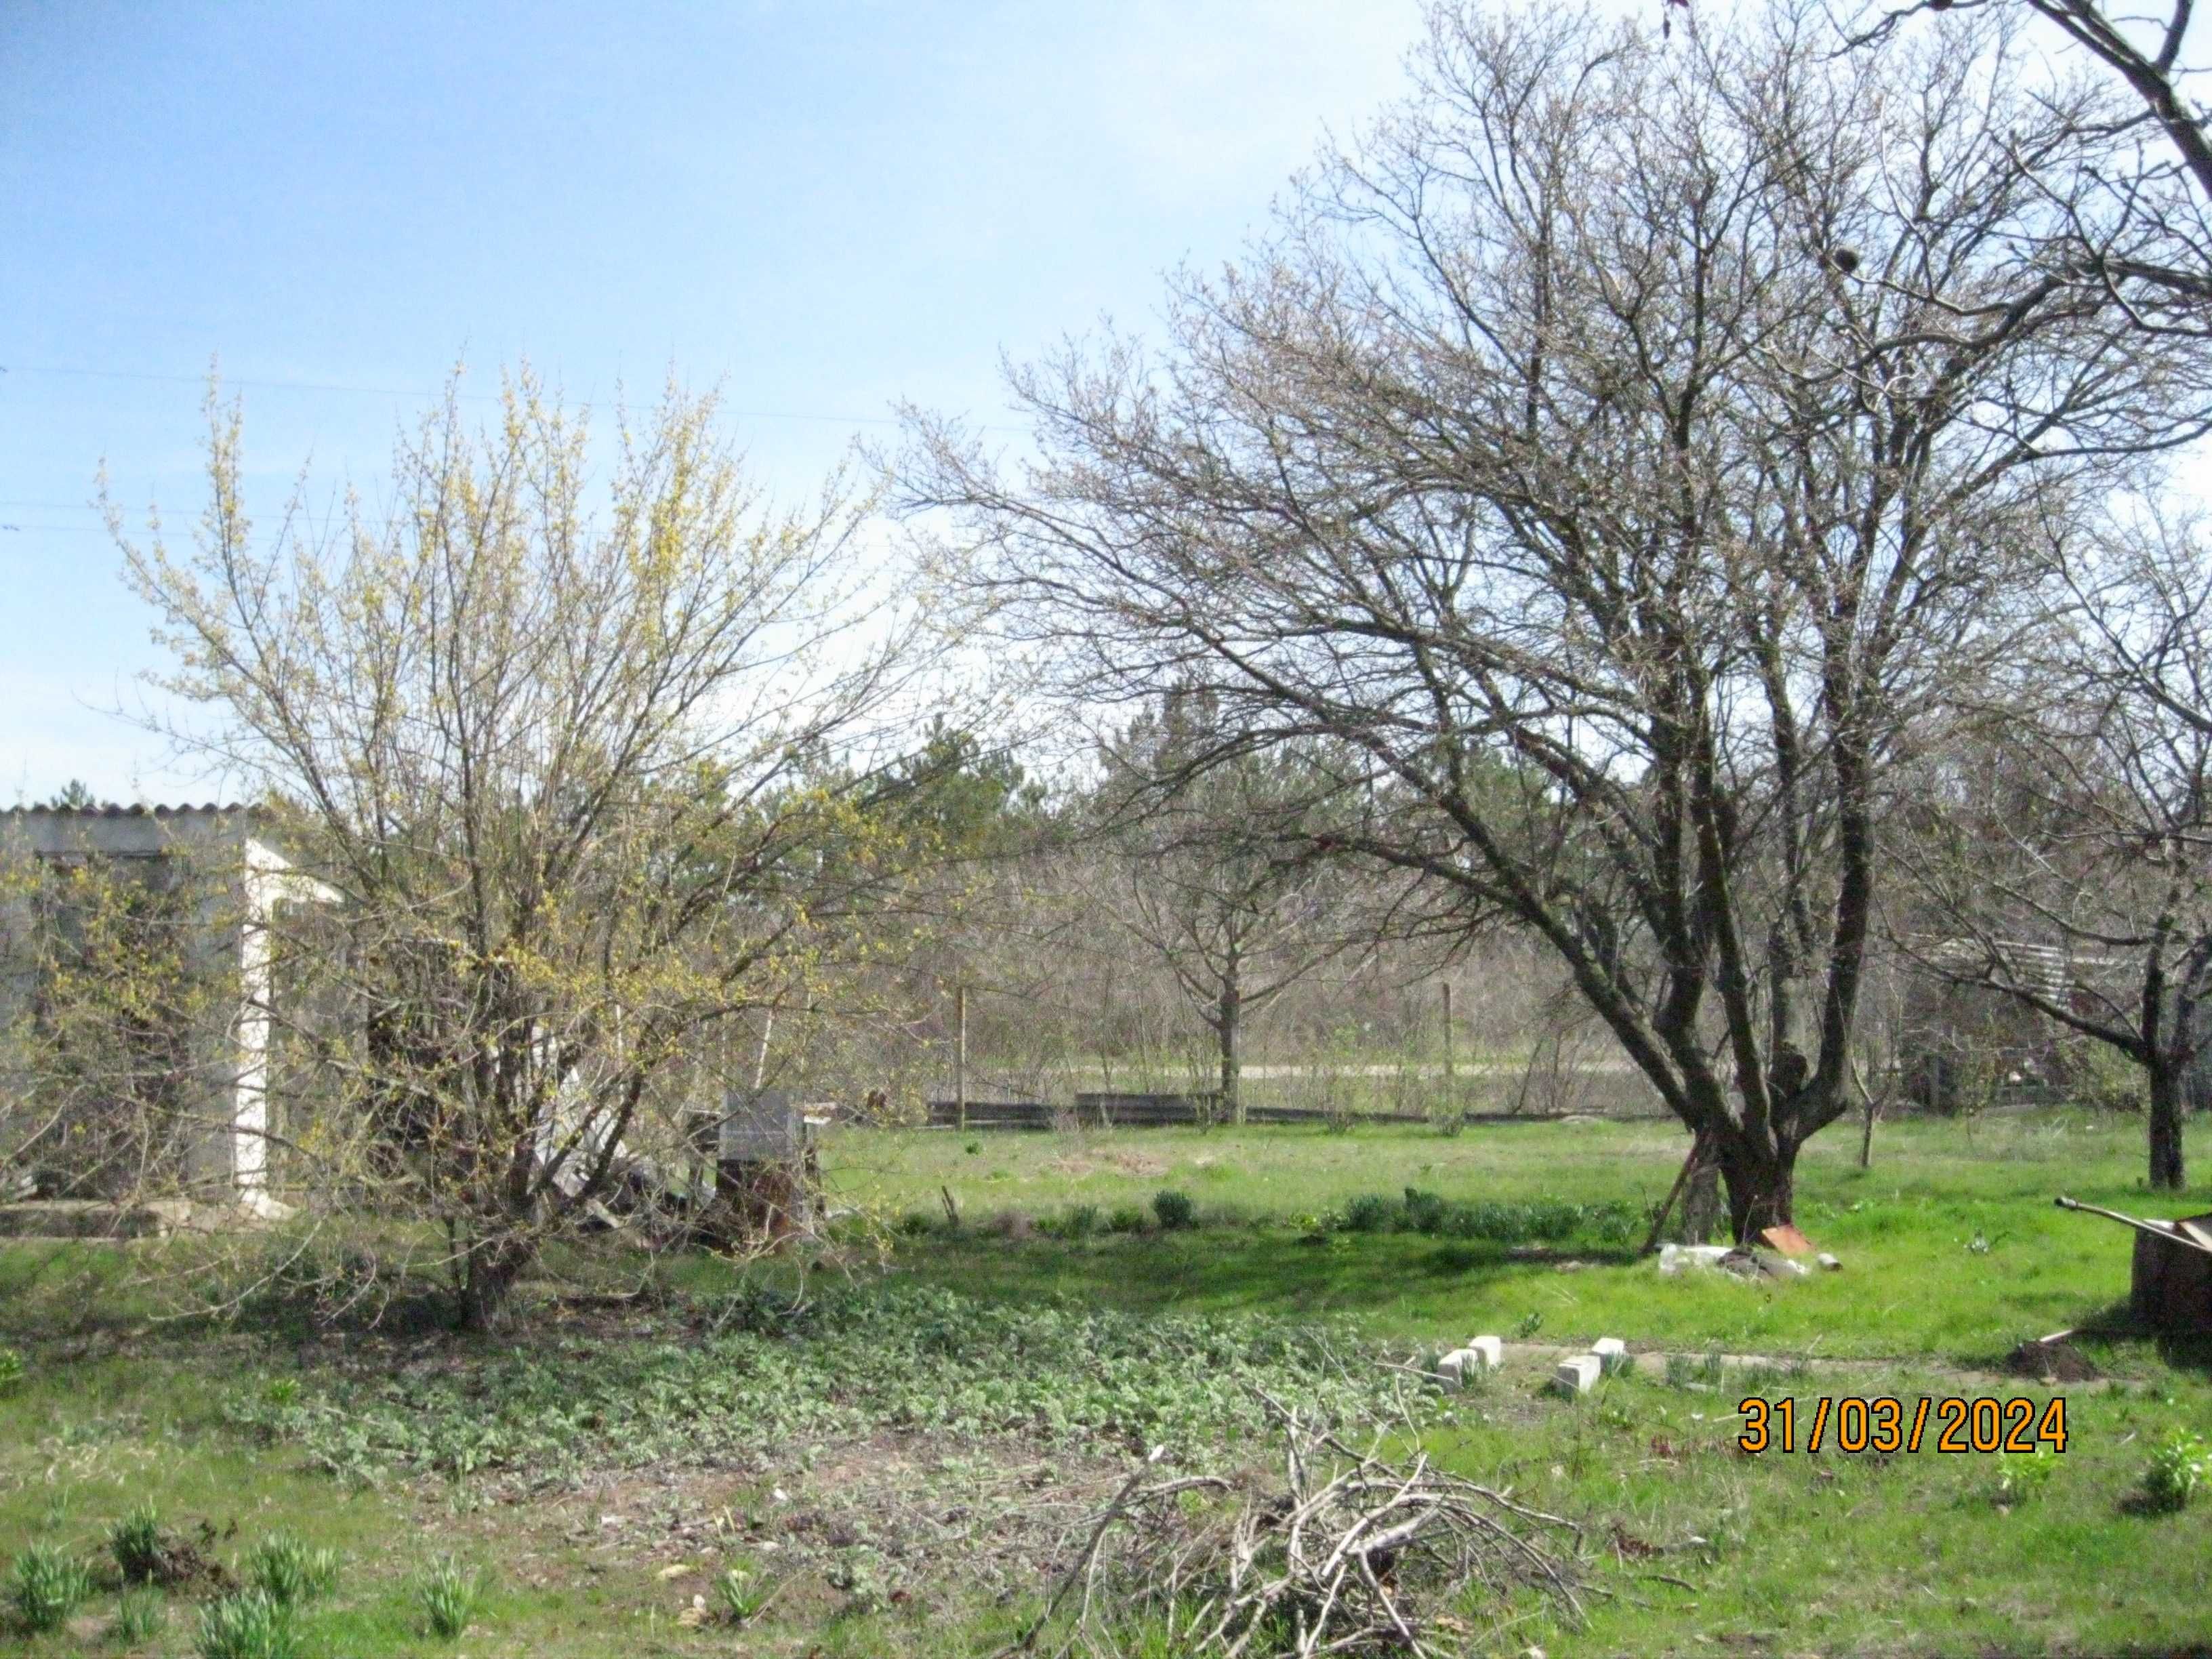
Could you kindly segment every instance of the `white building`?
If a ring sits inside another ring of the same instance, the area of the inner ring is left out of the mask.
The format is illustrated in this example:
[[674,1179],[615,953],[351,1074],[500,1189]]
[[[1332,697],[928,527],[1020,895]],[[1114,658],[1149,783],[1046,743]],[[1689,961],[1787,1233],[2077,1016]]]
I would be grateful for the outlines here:
[[[270,1076],[273,996],[270,928],[281,904],[335,902],[337,892],[298,872],[264,839],[250,809],[203,806],[32,808],[0,811],[0,859],[20,869],[92,862],[113,865],[140,880],[155,881],[157,871],[191,869],[194,961],[211,969],[220,1008],[185,1080],[189,1129],[183,1170],[159,1172],[201,1199],[232,1200],[264,1217],[282,1212],[269,1190]],[[37,1008],[40,956],[33,942],[44,921],[33,897],[21,885],[0,893],[0,1030],[13,1030]],[[0,1126],[32,1121],[40,1106],[26,1078],[0,1076]],[[0,1156],[21,1137],[0,1132]]]

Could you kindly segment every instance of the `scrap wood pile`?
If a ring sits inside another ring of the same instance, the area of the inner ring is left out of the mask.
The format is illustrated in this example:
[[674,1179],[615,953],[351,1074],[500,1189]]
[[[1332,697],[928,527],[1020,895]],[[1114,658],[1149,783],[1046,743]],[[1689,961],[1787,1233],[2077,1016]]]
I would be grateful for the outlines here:
[[1403,1466],[1384,1461],[1375,1446],[1361,1452],[1269,1401],[1283,1443],[1283,1482],[1240,1482],[1206,1474],[1155,1480],[1160,1450],[1073,1534],[1074,1553],[1037,1620],[1001,1655],[1120,1655],[1137,1633],[1164,1640],[1173,1651],[1233,1659],[1273,1656],[1437,1655],[1459,1651],[1469,1628],[1459,1615],[1472,1591],[1498,1596],[1531,1587],[1574,1619],[1582,1613],[1575,1581],[1582,1530],[1572,1522],[1515,1502],[1509,1494],[1437,1469],[1419,1452]]

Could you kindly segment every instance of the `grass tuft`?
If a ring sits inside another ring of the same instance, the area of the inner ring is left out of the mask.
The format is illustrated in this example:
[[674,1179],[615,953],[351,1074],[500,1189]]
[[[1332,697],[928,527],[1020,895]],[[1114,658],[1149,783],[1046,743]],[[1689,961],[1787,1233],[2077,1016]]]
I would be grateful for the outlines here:
[[416,1581],[416,1597],[430,1633],[443,1639],[456,1639],[466,1630],[480,1605],[483,1590],[481,1575],[464,1569],[452,1555],[445,1555],[434,1561]]
[[204,1607],[200,1614],[196,1650],[199,1659],[297,1659],[303,1649],[291,1607],[277,1601],[260,1589],[249,1589],[221,1598]]
[[15,1556],[8,1583],[8,1601],[21,1625],[34,1634],[58,1630],[93,1592],[93,1579],[88,1567],[56,1545],[32,1544]]

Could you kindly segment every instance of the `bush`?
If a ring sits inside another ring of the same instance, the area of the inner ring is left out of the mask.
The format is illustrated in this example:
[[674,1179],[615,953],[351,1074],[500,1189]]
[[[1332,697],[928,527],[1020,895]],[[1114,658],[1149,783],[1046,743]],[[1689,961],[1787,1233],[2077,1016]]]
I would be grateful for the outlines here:
[[2198,1435],[2177,1429],[2155,1448],[2142,1480],[2146,1506],[2155,1512],[2178,1512],[2188,1504],[2197,1487],[2212,1470],[2212,1450]]
[[1103,1224],[1101,1212],[1097,1206],[1085,1203],[1071,1206],[1058,1216],[1039,1225],[1048,1236],[1065,1240],[1079,1240],[1089,1237],[1099,1231]]
[[1404,1224],[1409,1231],[1433,1237],[1443,1230],[1449,1208],[1445,1200],[1439,1194],[1424,1192],[1409,1186],[1405,1188],[1403,1212]]
[[295,1535],[278,1533],[264,1540],[249,1553],[244,1572],[247,1583],[282,1607],[295,1607],[327,1595],[335,1588],[338,1571],[336,1553],[329,1548],[312,1549]]
[[32,1633],[58,1631],[93,1593],[92,1575],[86,1565],[54,1545],[33,1544],[15,1557],[8,1586],[8,1599],[21,1623]]
[[440,1557],[416,1581],[416,1594],[431,1634],[447,1639],[458,1638],[465,1631],[476,1613],[483,1593],[480,1576],[465,1571],[451,1555]]
[[1144,1210],[1130,1206],[1116,1206],[1108,1216],[1106,1224],[1109,1231],[1120,1234],[1141,1232],[1146,1225],[1146,1217]]
[[897,1222],[896,1230],[903,1237],[918,1237],[925,1236],[932,1231],[936,1224],[936,1217],[927,1211],[915,1210],[904,1212]]
[[111,1528],[108,1536],[108,1548],[127,1584],[151,1582],[161,1576],[167,1557],[155,1508],[149,1501],[134,1507]]
[[1152,1200],[1153,1209],[1162,1228],[1169,1231],[1188,1228],[1195,1224],[1195,1206],[1188,1195],[1176,1190],[1168,1189],[1157,1192]]
[[1361,1194],[1348,1200],[1343,1212],[1343,1224],[1347,1231],[1364,1233],[1385,1231],[1393,1224],[1399,1212],[1399,1202],[1383,1194]]
[[200,1659],[298,1659],[301,1645],[291,1608],[257,1589],[250,1589],[207,1604],[200,1613],[197,1650]]

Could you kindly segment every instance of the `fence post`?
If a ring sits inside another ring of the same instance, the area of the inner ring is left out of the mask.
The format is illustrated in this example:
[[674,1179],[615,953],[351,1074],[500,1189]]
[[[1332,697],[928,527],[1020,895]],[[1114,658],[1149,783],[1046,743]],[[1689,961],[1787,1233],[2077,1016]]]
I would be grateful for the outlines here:
[[1448,1114],[1456,1111],[1455,1066],[1452,982],[1448,979],[1442,981],[1443,1070]]
[[956,988],[956,1101],[957,1125],[963,1133],[968,1128],[967,1054],[968,1048],[967,993],[964,984]]

